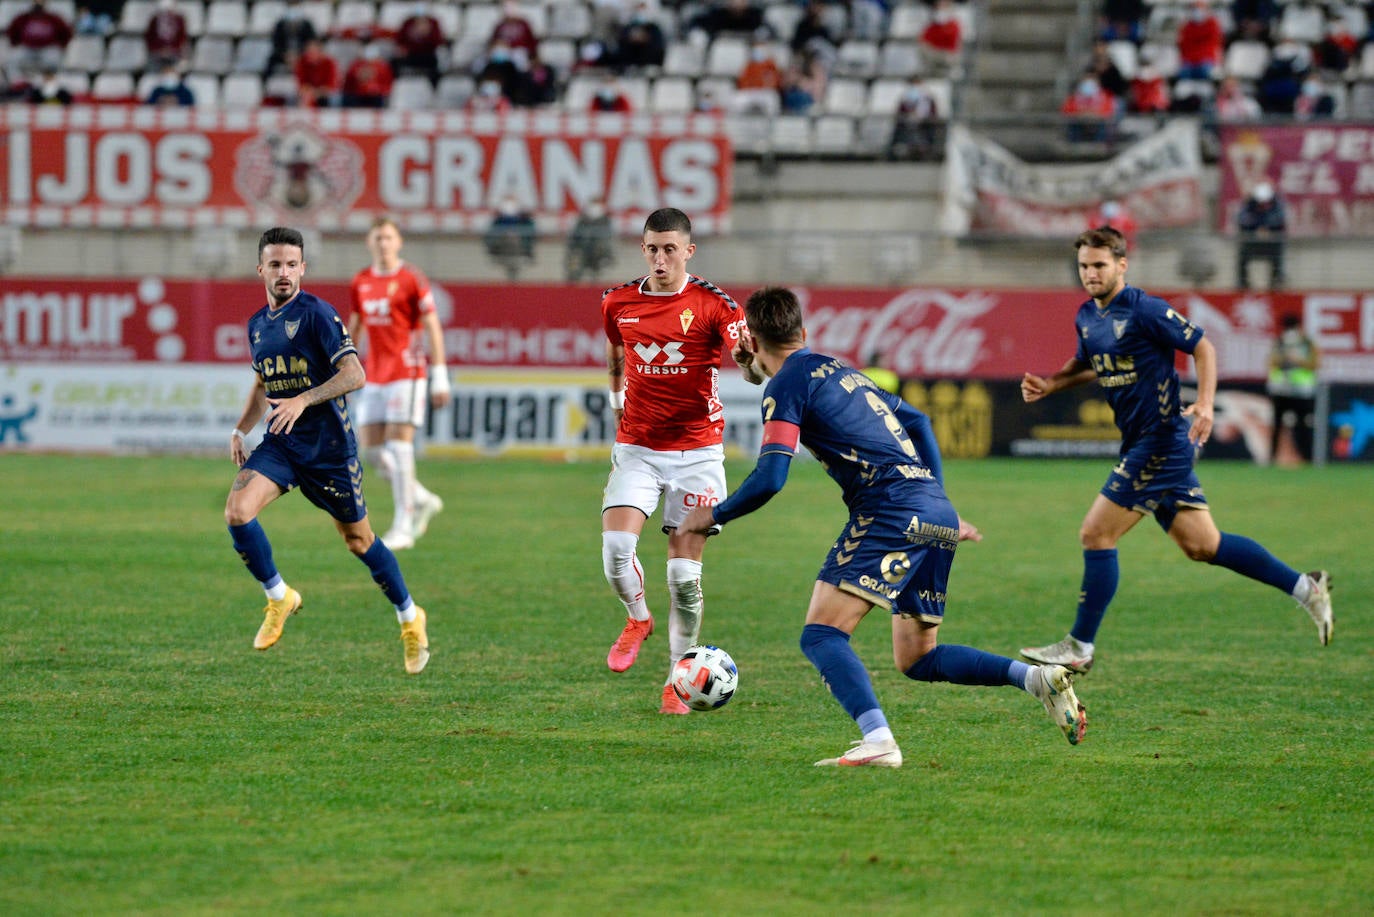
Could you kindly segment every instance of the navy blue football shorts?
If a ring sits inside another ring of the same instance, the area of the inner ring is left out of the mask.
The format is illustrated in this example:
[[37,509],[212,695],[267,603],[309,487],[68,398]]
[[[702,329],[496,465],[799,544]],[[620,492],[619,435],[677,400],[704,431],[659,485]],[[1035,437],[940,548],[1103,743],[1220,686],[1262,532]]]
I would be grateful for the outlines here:
[[1180,509],[1206,509],[1208,504],[1194,469],[1195,446],[1186,441],[1166,444],[1155,442],[1133,446],[1125,452],[1100,492],[1107,499],[1124,508],[1144,514],[1151,514],[1165,532],[1169,531]]
[[287,491],[296,488],[313,504],[322,509],[339,522],[346,523],[358,522],[366,517],[367,512],[362,490],[362,466],[356,455],[343,457],[340,461],[316,461],[306,464],[293,456],[281,437],[269,436],[251,453],[243,467],[261,474]]
[[958,541],[958,516],[951,503],[941,495],[903,506],[888,506],[871,514],[855,513],[830,551],[816,579],[903,616],[916,617],[927,623],[940,623],[944,614],[947,583]]

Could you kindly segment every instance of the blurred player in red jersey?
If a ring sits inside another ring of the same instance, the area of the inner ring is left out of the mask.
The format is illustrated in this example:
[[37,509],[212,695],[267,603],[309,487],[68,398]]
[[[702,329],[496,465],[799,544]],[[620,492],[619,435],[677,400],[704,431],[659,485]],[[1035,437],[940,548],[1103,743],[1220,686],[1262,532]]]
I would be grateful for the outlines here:
[[[350,336],[361,346],[365,332],[368,344],[363,364],[368,378],[355,406],[365,461],[391,483],[394,505],[393,525],[381,539],[394,550],[409,548],[423,535],[432,517],[444,508],[442,500],[420,484],[416,477],[414,447],[415,429],[423,423],[427,401],[439,409],[450,401],[450,383],[446,366],[442,329],[427,278],[418,269],[401,261],[402,237],[394,221],[384,216],[374,220],[366,238],[373,264],[359,272],[351,282],[352,309],[347,323]],[[420,332],[428,342],[429,362]]]
[[[610,400],[619,425],[602,510],[603,567],[608,581],[627,609],[627,623],[607,655],[609,669],[622,673],[634,664],[642,643],[654,631],[654,620],[644,599],[644,576],[636,551],[643,525],[663,499],[662,530],[668,537],[666,578],[669,592],[669,671],[699,636],[703,603],[700,581],[705,534],[676,531],[679,524],[696,504],[712,505],[726,497],[723,442],[724,416],[717,386],[721,355],[727,344],[740,361],[739,328],[743,316],[734,300],[714,285],[687,272],[687,262],[695,253],[689,217],[677,209],[665,208],[653,212],[645,222],[641,247],[649,274],[604,292],[602,310],[607,342]],[[665,681],[660,713],[689,713]],[[762,374],[741,363],[751,381],[762,382]]]

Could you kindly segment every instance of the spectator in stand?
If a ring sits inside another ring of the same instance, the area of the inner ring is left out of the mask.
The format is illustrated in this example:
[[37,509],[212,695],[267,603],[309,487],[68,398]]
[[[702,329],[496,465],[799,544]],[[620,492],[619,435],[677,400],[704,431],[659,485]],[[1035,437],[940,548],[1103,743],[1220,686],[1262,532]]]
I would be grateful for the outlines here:
[[448,41],[438,20],[433,16],[427,0],[421,0],[399,27],[394,37],[398,54],[392,64],[397,73],[415,73],[426,76],[432,84],[436,84],[440,75],[438,52]]
[[1120,232],[1127,242],[1128,250],[1135,251],[1138,223],[1128,209],[1119,201],[1112,199],[1101,201],[1094,218],[1090,223],[1089,229],[1109,227]]
[[57,71],[54,67],[43,71],[39,82],[29,87],[25,98],[28,103],[34,105],[54,105],[67,106],[72,104],[74,100],[72,93],[59,83],[57,76]]
[[523,74],[510,47],[502,42],[496,42],[490,46],[485,56],[474,61],[474,71],[479,84],[494,80],[501,88],[501,95],[511,101],[520,91],[520,84],[523,79]]
[[786,114],[809,114],[813,106],[824,96],[829,74],[823,57],[816,47],[809,46],[796,56],[784,73],[780,94],[781,111]]
[[795,28],[790,44],[792,51],[797,54],[809,47],[814,47],[813,41],[821,41],[830,48],[832,53],[839,43],[838,37],[831,32],[825,20],[826,4],[821,0],[809,0]]
[[1179,29],[1177,37],[1177,45],[1179,52],[1179,70],[1177,76],[1179,80],[1207,80],[1212,78],[1213,72],[1221,63],[1223,53],[1224,31],[1220,21],[1212,12],[1206,0],[1194,0],[1187,19]]
[[1284,267],[1286,236],[1286,213],[1282,201],[1276,197],[1272,185],[1266,181],[1257,184],[1243,203],[1237,215],[1239,237],[1237,253],[1237,288],[1249,290],[1249,263],[1256,260],[1269,261],[1271,268],[1270,289],[1282,288],[1287,282]]
[[735,109],[737,113],[767,116],[776,115],[780,108],[780,93],[783,81],[783,74],[770,52],[770,44],[765,34],[755,37],[750,49],[749,61],[741,71],[736,82]]
[[180,67],[187,61],[189,46],[189,34],[186,19],[176,8],[175,0],[158,0],[156,8],[148,21],[144,36],[149,67],[160,69],[169,64]]
[[1110,139],[1118,109],[1117,103],[1109,93],[1105,92],[1091,72],[1085,72],[1074,90],[1064,102],[1060,110],[1067,120],[1067,136],[1070,143],[1089,142],[1104,142]]
[[152,90],[146,100],[147,105],[169,107],[189,107],[195,104],[195,94],[187,87],[179,70],[174,64],[164,64],[161,69],[157,85]]
[[1346,72],[1359,55],[1360,44],[1343,17],[1333,16],[1327,23],[1325,36],[1313,49],[1314,62],[1317,68],[1329,74],[1334,78],[1338,78]]
[[557,101],[559,84],[558,75],[554,68],[540,59],[537,54],[531,60],[523,61],[525,51],[521,49],[515,52],[519,76],[512,91],[511,102],[517,107],[537,107],[551,104]]
[[565,257],[565,267],[567,280],[574,283],[579,282],[586,276],[594,278],[614,260],[614,232],[611,220],[600,197],[589,200],[577,219],[568,236]]
[[751,36],[761,28],[768,28],[763,18],[762,9],[753,5],[750,0],[715,0],[710,7],[691,20],[686,31],[703,30],[712,41],[723,34],[732,34],[746,37]]
[[1138,44],[1142,37],[1142,23],[1148,14],[1145,0],[1104,0],[1101,13],[1099,37],[1106,41],[1127,40]]
[[939,133],[941,118],[937,103],[919,74],[911,78],[900,100],[896,112],[893,132],[886,155],[889,160],[922,160],[938,153]]
[[308,42],[297,59],[294,71],[297,82],[297,96],[299,105],[303,107],[332,107],[338,104],[341,88],[341,77],[337,61],[325,51],[321,41],[317,37]]
[[1257,100],[1264,114],[1292,115],[1295,102],[1301,92],[1302,81],[1309,69],[1309,60],[1305,48],[1293,42],[1284,42],[1275,47],[1268,64],[1258,83]]
[[1262,115],[1260,105],[1252,96],[1248,94],[1240,81],[1233,77],[1225,77],[1219,87],[1215,102],[1215,109],[1217,120],[1222,123],[1239,123],[1257,121]]
[[288,4],[281,18],[274,27],[271,37],[272,49],[264,76],[269,76],[278,71],[293,72],[296,60],[308,42],[319,37],[311,20],[305,16],[300,0],[288,0]]
[[378,45],[369,43],[364,49],[363,54],[350,65],[345,74],[342,89],[342,103],[344,107],[385,108],[388,104],[394,80],[394,74],[388,61],[383,58]]
[[651,18],[649,4],[640,1],[636,6],[617,36],[612,64],[619,70],[662,66],[666,56],[666,39],[660,26]]
[[1335,116],[1336,100],[1317,71],[1310,71],[1302,82],[1300,95],[1294,102],[1294,117],[1301,121],[1321,120],[1330,119]]
[[632,109],[631,102],[621,89],[617,80],[613,77],[607,76],[598,87],[589,104],[589,111],[593,113],[630,113]]
[[519,4],[511,0],[506,0],[502,4],[502,18],[496,23],[488,40],[488,48],[492,49],[499,45],[503,45],[512,51],[523,48],[532,59],[538,52],[538,40],[531,25],[521,14]]
[[536,226],[532,215],[522,209],[517,199],[508,196],[501,201],[492,222],[484,235],[484,244],[489,254],[504,270],[509,280],[516,281],[521,270],[535,259]]
[[70,23],[45,8],[46,0],[35,0],[30,8],[14,17],[6,30],[10,48],[10,64],[21,77],[51,70],[55,74],[60,67],[65,49],[73,35]]
[[1231,13],[1236,32],[1245,38],[1270,43],[1270,25],[1278,20],[1279,10],[1275,0],[1235,0],[1231,5]]
[[500,80],[494,77],[488,77],[482,79],[478,84],[475,92],[468,99],[465,105],[465,110],[470,113],[488,112],[502,114],[509,111],[512,107],[510,100],[504,95]]
[[1096,77],[1100,86],[1117,99],[1123,100],[1127,98],[1130,92],[1130,85],[1112,59],[1106,42],[1098,41],[1094,45],[1089,62],[1086,69],[1092,72]]
[[1157,67],[1151,64],[1144,64],[1138,70],[1130,85],[1128,99],[1128,107],[1131,112],[1145,114],[1154,114],[1166,112],[1170,109],[1170,95],[1168,83],[1162,76]]
[[79,35],[96,35],[104,37],[110,35],[114,30],[122,11],[124,0],[83,0],[76,8],[75,32]]
[[961,25],[954,11],[952,0],[936,0],[930,21],[923,30],[921,36],[921,45],[927,59],[934,63],[947,67],[954,65],[957,61],[962,45]]

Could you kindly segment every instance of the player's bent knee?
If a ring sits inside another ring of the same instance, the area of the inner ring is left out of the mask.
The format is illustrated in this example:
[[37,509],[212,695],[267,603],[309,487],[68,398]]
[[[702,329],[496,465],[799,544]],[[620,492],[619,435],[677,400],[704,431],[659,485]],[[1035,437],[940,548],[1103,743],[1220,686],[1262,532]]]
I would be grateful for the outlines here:
[[603,571],[608,581],[614,582],[617,576],[633,566],[638,539],[633,533],[618,531],[602,531],[603,551]]

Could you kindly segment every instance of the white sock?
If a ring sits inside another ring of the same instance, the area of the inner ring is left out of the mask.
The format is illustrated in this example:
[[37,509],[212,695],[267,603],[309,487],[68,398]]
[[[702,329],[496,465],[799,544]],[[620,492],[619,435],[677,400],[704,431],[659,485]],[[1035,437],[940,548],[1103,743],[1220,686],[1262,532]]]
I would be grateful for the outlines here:
[[642,568],[636,554],[638,536],[629,532],[607,531],[602,533],[603,549],[603,571],[609,584],[626,607],[628,617],[640,621],[649,619],[650,613],[644,598],[644,580]]
[[390,481],[394,465],[393,460],[385,445],[365,446],[364,453],[364,462],[384,479]]
[[1312,582],[1311,577],[1306,574],[1301,574],[1291,594],[1295,600],[1301,604],[1306,602],[1310,598],[1312,590]]
[[889,726],[883,726],[864,734],[863,738],[865,743],[873,743],[889,741],[895,741],[895,737]]
[[402,531],[409,532],[413,522],[413,509],[415,502],[415,464],[413,443],[400,440],[389,440],[386,444],[386,449],[390,453],[394,463],[394,470],[391,479],[394,506],[393,527]]
[[681,659],[688,648],[696,643],[699,636],[703,609],[703,595],[700,584],[702,562],[684,558],[669,558],[667,562],[667,582],[670,598],[669,631],[670,664],[674,664]]
[[280,581],[275,585],[264,589],[266,595],[269,600],[279,601],[283,599],[287,593],[287,586],[284,581]]
[[398,620],[401,624],[410,623],[417,617],[416,608],[412,598],[408,598],[405,604],[404,608],[396,607],[396,611]]

